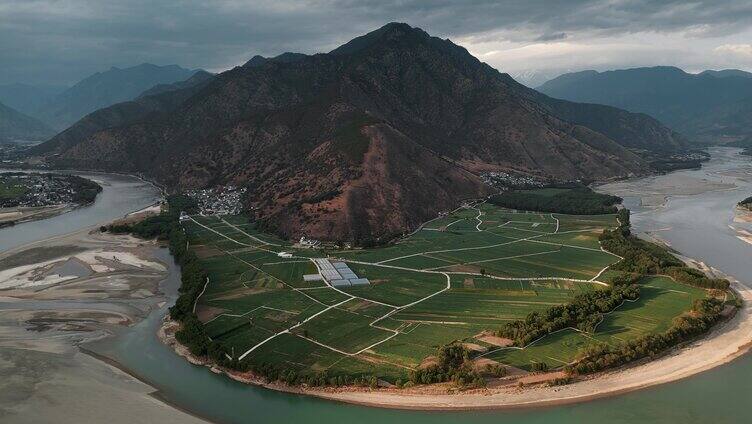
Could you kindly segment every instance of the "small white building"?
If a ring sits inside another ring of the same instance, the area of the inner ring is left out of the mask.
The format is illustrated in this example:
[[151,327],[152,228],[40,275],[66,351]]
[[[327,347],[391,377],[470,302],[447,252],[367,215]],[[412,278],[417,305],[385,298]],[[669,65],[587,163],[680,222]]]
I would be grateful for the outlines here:
[[299,243],[300,246],[306,248],[311,248],[315,247],[320,243],[318,240],[308,239],[304,236],[301,236]]
[[285,258],[292,258],[292,253],[283,251],[278,253],[278,257]]
[[305,282],[323,281],[323,278],[321,274],[306,274],[304,275],[303,276]]
[[189,220],[189,216],[183,211],[182,210],[179,217],[179,221],[181,222]]

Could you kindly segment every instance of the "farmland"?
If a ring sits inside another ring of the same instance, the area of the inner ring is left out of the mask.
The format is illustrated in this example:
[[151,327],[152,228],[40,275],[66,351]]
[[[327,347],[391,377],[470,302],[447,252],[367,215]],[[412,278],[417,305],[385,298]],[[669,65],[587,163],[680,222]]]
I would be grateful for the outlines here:
[[[581,216],[513,211],[485,203],[466,206],[429,222],[411,235],[387,247],[343,250],[302,249],[258,231],[254,223],[242,216],[192,216],[182,223],[191,248],[209,278],[196,303],[195,313],[211,339],[221,344],[234,360],[295,371],[299,375],[372,375],[393,382],[426,363],[441,345],[459,341],[471,347],[474,357],[516,368],[521,372],[530,371],[534,363],[545,363],[551,370],[572,362],[583,348],[594,343],[615,343],[666,330],[673,318],[690,309],[694,300],[706,296],[703,290],[686,286],[665,277],[650,277],[639,281],[643,295],[636,302],[628,302],[604,317],[594,333],[582,333],[573,329],[553,333],[525,347],[509,347],[490,335],[505,324],[571,301],[577,294],[607,288],[607,268],[621,259],[601,249],[597,238],[604,229],[618,226],[615,215]],[[320,268],[321,258],[345,266],[368,284],[335,285],[328,279],[303,277],[325,273]]]

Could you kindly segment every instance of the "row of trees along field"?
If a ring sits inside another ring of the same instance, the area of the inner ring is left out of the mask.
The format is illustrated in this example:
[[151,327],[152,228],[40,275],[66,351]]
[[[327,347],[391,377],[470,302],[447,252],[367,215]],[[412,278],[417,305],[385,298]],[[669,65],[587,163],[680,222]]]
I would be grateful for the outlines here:
[[656,335],[648,335],[614,345],[604,344],[599,344],[588,347],[583,353],[583,357],[575,364],[564,367],[569,374],[586,374],[620,366],[633,361],[648,357],[654,357],[679,344],[705,333],[723,317],[724,303],[716,298],[704,298],[696,301],[691,312],[675,318],[667,331]]
[[544,336],[566,328],[575,328],[583,332],[592,333],[603,318],[603,314],[610,312],[627,300],[633,301],[639,298],[640,288],[635,284],[613,286],[605,290],[596,290],[577,295],[571,303],[554,306],[542,313],[532,312],[523,320],[514,321],[506,324],[498,331],[498,335],[513,340],[516,346],[523,347]]
[[[639,296],[639,280],[648,274],[665,274],[682,283],[703,288],[727,290],[729,286],[728,280],[711,278],[699,271],[689,268],[662,247],[640,239],[631,234],[629,212],[626,208],[618,211],[619,228],[604,231],[600,240],[603,248],[624,258],[609,269],[623,272],[611,279],[612,288],[577,295],[571,303],[553,307],[542,313],[533,312],[523,320],[507,323],[497,334],[512,339],[517,346],[525,346],[537,339],[558,330],[570,327],[586,332],[593,332],[603,313],[613,310],[626,300],[636,300]],[[724,302],[715,298],[706,298],[695,301],[692,310],[674,319],[668,331],[655,335],[649,335],[614,345],[600,343],[589,347],[579,355],[582,359],[564,368],[570,375],[591,373],[622,365],[635,360],[657,355],[681,343],[706,332],[723,317]]]
[[495,205],[506,208],[531,211],[581,215],[613,214],[617,212],[617,205],[623,200],[619,197],[594,192],[590,188],[580,185],[566,185],[564,186],[527,190],[512,190],[490,197],[489,202]]
[[468,348],[461,344],[455,343],[440,346],[437,351],[436,363],[429,366],[411,371],[409,375],[409,384],[430,384],[450,381],[461,387],[481,387],[485,385],[485,381],[481,375],[473,369]]

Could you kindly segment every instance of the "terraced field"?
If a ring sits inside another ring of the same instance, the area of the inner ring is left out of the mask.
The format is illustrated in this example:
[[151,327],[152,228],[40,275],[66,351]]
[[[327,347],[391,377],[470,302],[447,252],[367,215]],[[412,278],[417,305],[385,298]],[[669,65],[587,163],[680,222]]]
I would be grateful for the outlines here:
[[[597,238],[603,229],[617,226],[615,215],[577,216],[510,211],[486,203],[466,206],[428,223],[406,239],[384,248],[322,251],[298,248],[257,230],[255,225],[242,216],[194,216],[183,223],[190,245],[210,278],[194,309],[212,339],[222,342],[237,360],[282,367],[304,374],[327,373],[373,374],[390,381],[400,378],[434,354],[438,346],[458,340],[468,344],[479,357],[528,371],[535,362],[544,362],[552,369],[575,360],[578,351],[590,343],[611,343],[665,330],[675,316],[690,308],[693,301],[706,293],[659,276],[642,282],[642,297],[610,314],[591,335],[569,330],[553,334],[523,349],[501,347],[497,339],[485,337],[507,322],[524,318],[527,314],[569,302],[575,294],[607,287],[601,280],[604,270],[621,258],[601,250]],[[320,273],[314,257],[345,262],[358,277],[368,279],[371,284],[334,286],[327,280],[306,279],[302,276]]]

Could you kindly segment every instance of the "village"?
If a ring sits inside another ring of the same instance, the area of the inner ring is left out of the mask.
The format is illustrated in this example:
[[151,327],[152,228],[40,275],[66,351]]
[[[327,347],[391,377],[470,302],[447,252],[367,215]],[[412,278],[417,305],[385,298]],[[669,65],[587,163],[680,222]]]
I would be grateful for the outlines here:
[[188,190],[185,194],[196,202],[198,210],[201,215],[235,215],[240,214],[243,210],[242,199],[247,190],[246,188],[241,188],[230,185],[224,186],[216,186],[211,188],[194,190]]
[[77,193],[77,186],[71,176],[54,174],[26,173],[19,173],[9,172],[0,174],[0,208],[23,207],[36,207],[76,203],[78,198]]
[[481,175],[482,180],[487,184],[493,187],[500,188],[538,188],[543,187],[547,184],[538,178],[528,175],[523,175],[519,174],[515,175],[505,172],[498,172],[494,171],[492,172],[488,172]]

